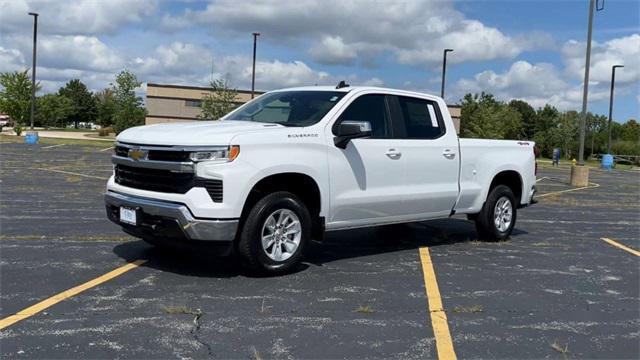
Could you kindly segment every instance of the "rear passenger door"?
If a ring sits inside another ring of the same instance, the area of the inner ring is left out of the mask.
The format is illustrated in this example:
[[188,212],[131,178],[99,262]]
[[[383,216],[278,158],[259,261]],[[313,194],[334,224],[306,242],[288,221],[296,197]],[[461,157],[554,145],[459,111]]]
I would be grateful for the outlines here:
[[394,125],[395,137],[402,139],[402,155],[405,160],[404,178],[405,194],[404,210],[418,218],[425,218],[449,216],[458,195],[459,150],[457,136],[454,130],[447,131],[438,102],[425,99],[405,96],[391,96],[389,100]]

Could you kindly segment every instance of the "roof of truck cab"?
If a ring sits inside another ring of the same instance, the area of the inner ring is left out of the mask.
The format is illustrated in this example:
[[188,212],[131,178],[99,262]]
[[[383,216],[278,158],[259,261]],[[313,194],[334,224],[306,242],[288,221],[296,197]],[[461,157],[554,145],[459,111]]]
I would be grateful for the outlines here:
[[358,90],[378,91],[383,92],[393,92],[405,94],[409,96],[421,96],[419,97],[427,96],[435,98],[438,98],[438,96],[430,94],[417,92],[398,89],[378,87],[364,86],[351,86],[343,87],[338,89],[334,86],[304,86],[302,87],[296,87],[286,88],[274,90],[271,92],[282,91],[320,91],[347,92]]

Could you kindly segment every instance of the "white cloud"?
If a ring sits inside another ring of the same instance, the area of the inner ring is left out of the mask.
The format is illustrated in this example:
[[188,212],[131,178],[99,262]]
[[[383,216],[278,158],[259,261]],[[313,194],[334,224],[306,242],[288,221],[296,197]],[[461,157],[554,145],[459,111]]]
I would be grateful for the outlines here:
[[[634,34],[629,36],[613,39],[601,44],[594,42],[592,45],[592,50],[590,72],[590,81],[609,83],[611,75],[611,66],[622,63],[625,67],[616,71],[616,86],[628,84],[640,81],[640,34]],[[576,79],[583,79],[584,73],[586,42],[569,41],[562,48],[562,53],[568,75]]]
[[110,34],[117,32],[124,26],[131,23],[140,23],[144,17],[150,15],[156,10],[156,0],[104,0],[45,1],[29,0],[0,0],[0,32],[7,33],[24,33],[31,29],[34,20],[27,12],[36,12],[40,14],[38,22],[39,32],[43,34],[77,35]]
[[6,72],[21,71],[25,70],[25,61],[24,57],[22,53],[16,49],[5,48],[0,45],[0,72]]
[[[546,63],[531,64],[525,61],[517,61],[511,65],[508,70],[502,73],[497,73],[493,71],[486,71],[476,74],[473,79],[461,79],[454,86],[453,93],[459,98],[466,93],[478,93],[483,91],[491,93],[501,100],[521,99],[526,101],[535,107],[539,107],[550,104],[562,109],[576,109],[581,105],[582,97],[582,86],[572,84],[563,79],[560,73],[552,64]],[[597,101],[607,98],[609,92],[595,88],[590,91],[590,101]]]
[[[526,61],[515,61],[506,72],[499,73],[489,70],[478,73],[471,79],[461,79],[454,86],[450,98],[460,99],[465,93],[490,92],[501,100],[522,99],[537,107],[548,103],[564,110],[580,110],[582,103],[583,90],[582,81],[584,76],[585,44],[574,41],[567,41],[560,50],[564,60],[564,70],[548,63],[540,63],[532,64]],[[636,95],[640,88],[640,33],[629,36],[613,39],[601,44],[596,43],[592,44],[592,55],[588,99],[590,103],[609,99],[610,89],[611,66],[615,64],[624,64],[625,68],[616,70],[616,93],[622,95],[631,93]]]
[[[326,84],[333,81],[327,72],[317,71],[312,69],[302,61],[282,62],[276,60],[272,62],[258,62],[256,66],[256,81],[262,89],[270,89],[280,87],[288,87],[319,84],[317,85]],[[245,78],[250,78],[251,74],[251,67],[246,67],[242,73]]]
[[258,30],[263,34],[263,41],[286,43],[290,46],[305,41],[314,42],[309,51],[315,61],[325,64],[350,64],[356,59],[389,51],[400,63],[413,65],[440,62],[444,47],[456,47],[456,52],[450,61],[455,62],[488,60],[500,58],[512,58],[527,50],[552,46],[549,35],[538,33],[528,36],[509,36],[495,28],[487,26],[476,20],[466,19],[462,13],[454,9],[452,1],[395,1],[375,2],[363,0],[342,1],[338,0],[327,0],[323,1],[305,0],[283,2],[278,0],[262,0],[249,3],[232,0],[213,1],[203,11],[187,11],[180,17],[170,17],[165,21],[169,24],[179,24],[184,27],[190,24],[215,24],[217,31],[228,31],[246,34]]
[[376,77],[374,77],[367,80],[362,83],[363,86],[370,86],[379,87],[384,86],[384,82],[383,80]]
[[346,45],[340,36],[324,36],[321,42],[311,48],[309,52],[313,59],[321,63],[328,64],[334,64],[349,65],[354,61],[357,56],[356,50],[352,47]]

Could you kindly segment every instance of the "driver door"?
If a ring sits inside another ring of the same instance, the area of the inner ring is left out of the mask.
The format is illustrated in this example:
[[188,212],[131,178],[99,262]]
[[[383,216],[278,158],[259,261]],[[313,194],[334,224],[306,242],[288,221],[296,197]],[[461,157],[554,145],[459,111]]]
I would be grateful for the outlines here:
[[404,169],[401,140],[393,138],[387,96],[379,94],[366,94],[358,97],[349,104],[332,126],[331,131],[334,137],[338,124],[343,121],[369,121],[372,129],[372,137],[350,140],[345,149],[329,145],[328,158],[332,204],[327,224],[327,229],[337,229],[363,226],[394,220],[404,213],[403,208],[404,193],[403,188]]

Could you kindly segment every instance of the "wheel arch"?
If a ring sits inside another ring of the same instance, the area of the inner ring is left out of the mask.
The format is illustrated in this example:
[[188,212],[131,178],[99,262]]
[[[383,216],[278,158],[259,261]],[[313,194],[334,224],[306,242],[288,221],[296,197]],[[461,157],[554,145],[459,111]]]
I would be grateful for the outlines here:
[[514,205],[519,207],[522,201],[523,187],[524,186],[522,176],[518,171],[514,170],[502,170],[493,176],[492,180],[488,189],[487,195],[485,197],[485,201],[488,196],[495,187],[499,185],[504,185],[510,188],[513,193],[517,202],[518,203]]

